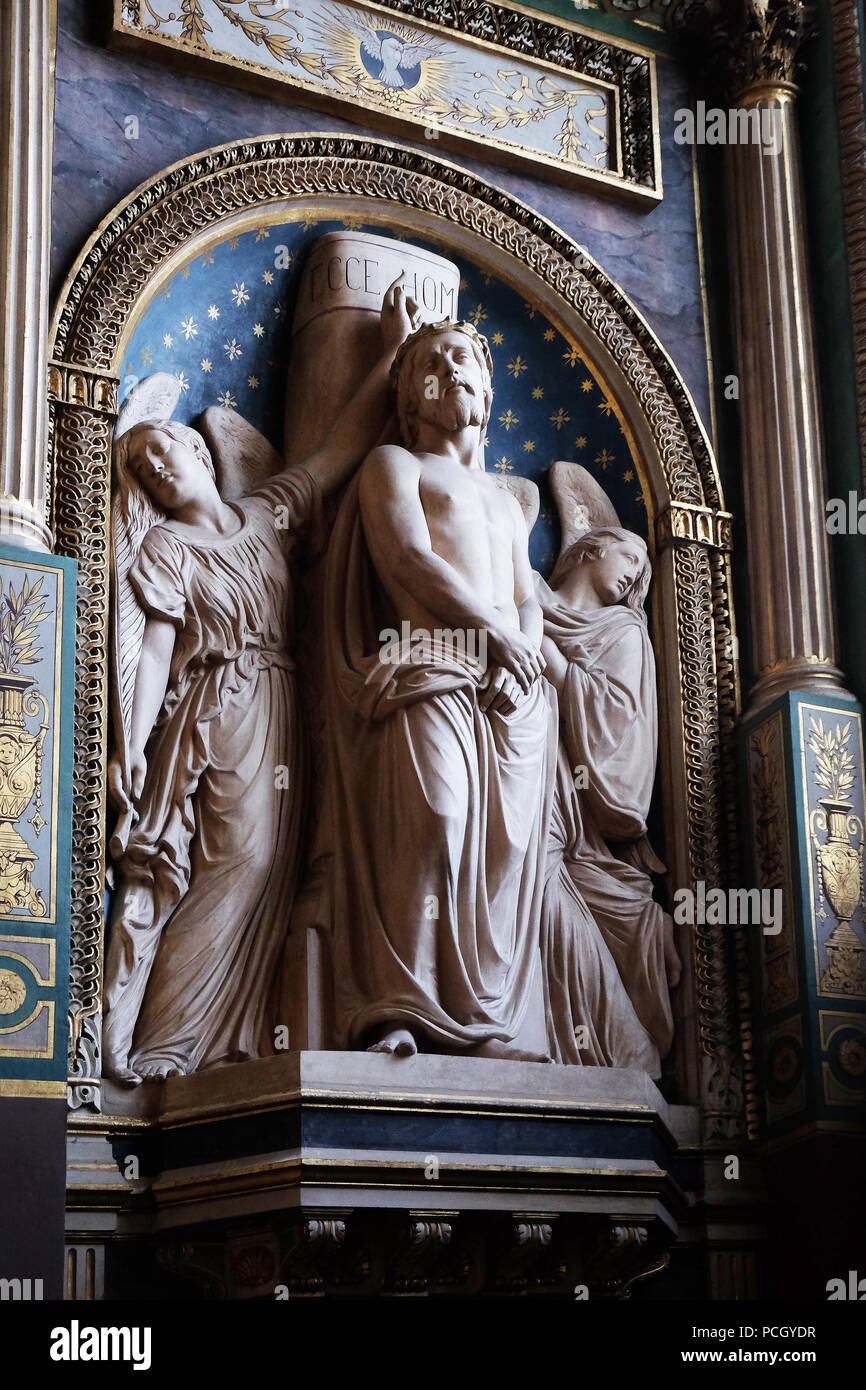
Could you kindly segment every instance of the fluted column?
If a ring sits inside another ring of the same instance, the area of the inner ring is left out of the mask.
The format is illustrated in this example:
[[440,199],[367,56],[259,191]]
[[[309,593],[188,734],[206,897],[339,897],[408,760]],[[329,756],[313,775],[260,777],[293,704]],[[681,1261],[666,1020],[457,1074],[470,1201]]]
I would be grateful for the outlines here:
[[52,548],[45,518],[47,441],[46,360],[52,147],[54,8],[52,0],[2,0],[0,7],[0,235],[0,531],[0,541],[43,550]]
[[756,679],[751,694],[753,709],[786,691],[840,692],[844,683],[835,663],[835,639],[825,517],[825,487],[810,296],[805,247],[799,144],[795,118],[796,90],[791,84],[757,82],[732,97],[733,105],[758,112],[774,133],[774,153],[754,144],[727,147],[730,223],[736,262],[736,323],[752,625]]
[[683,18],[690,33],[700,40],[712,101],[723,109],[748,112],[739,129],[764,132],[762,140],[745,139],[726,145],[726,180],[734,302],[755,682],[750,695],[752,712],[787,691],[846,695],[843,678],[836,664],[836,644],[825,519],[826,494],[802,192],[802,172],[796,117],[797,89],[793,82],[799,49],[809,26],[810,7],[798,0],[699,0],[687,7]]

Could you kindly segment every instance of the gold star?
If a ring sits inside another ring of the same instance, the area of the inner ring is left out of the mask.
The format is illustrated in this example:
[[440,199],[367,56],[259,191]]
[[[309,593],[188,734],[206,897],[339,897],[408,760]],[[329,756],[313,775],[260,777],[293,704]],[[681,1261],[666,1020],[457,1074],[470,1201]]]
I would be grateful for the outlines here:
[[591,391],[593,388],[593,381],[589,378],[584,378],[581,383],[581,389],[585,392]]
[[628,469],[623,472],[623,481],[629,482],[633,481],[634,477],[634,473],[632,469]]
[[504,472],[513,471],[514,465],[503,455],[494,463],[494,467],[497,471]]
[[259,385],[259,379],[254,375],[250,375],[248,378],[248,386],[252,389],[257,389]]
[[269,270],[267,270],[262,273],[262,277],[263,281],[266,285],[270,285],[273,281],[274,277],[272,272]]
[[255,240],[257,243],[263,239],[269,238],[269,230],[264,227],[260,227],[255,230]]
[[552,327],[545,330],[543,337],[545,341],[550,342],[554,340],[555,335],[555,331]]
[[534,452],[535,448],[535,443],[531,440],[526,440],[524,443],[523,448],[525,452],[530,453]]
[[543,398],[544,392],[544,388],[537,386],[533,388],[532,395],[534,399],[539,400]]
[[586,436],[580,436],[575,440],[575,444],[578,449],[582,449],[586,447],[587,441]]
[[475,325],[476,329],[480,323],[488,317],[487,312],[484,308],[483,304],[479,302],[469,316],[470,321]]
[[605,470],[608,468],[609,464],[615,461],[615,455],[611,453],[604,447],[595,457],[595,462],[601,465],[602,469]]
[[555,427],[559,431],[565,423],[570,422],[570,415],[561,406],[556,413],[549,417],[550,421]]
[[492,335],[491,339],[492,343],[496,346],[501,346],[504,340],[502,332],[497,332]]
[[519,379],[520,375],[527,370],[527,364],[519,354],[514,359],[507,364],[508,372],[512,374],[515,380]]
[[563,359],[572,367],[582,360],[579,351],[575,346],[571,346],[563,355]]
[[510,408],[498,417],[500,423],[505,428],[506,432],[510,431],[511,427],[519,423],[519,417],[514,414]]

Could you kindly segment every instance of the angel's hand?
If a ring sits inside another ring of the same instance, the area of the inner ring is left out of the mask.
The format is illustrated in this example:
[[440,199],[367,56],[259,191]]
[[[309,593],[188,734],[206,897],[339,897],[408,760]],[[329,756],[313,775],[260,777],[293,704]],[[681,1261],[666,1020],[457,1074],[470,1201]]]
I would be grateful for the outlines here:
[[114,753],[110,759],[107,768],[107,784],[109,797],[115,807],[120,811],[127,811],[130,807],[130,801],[124,783],[123,773],[124,769],[124,762],[122,756],[118,753]]
[[420,325],[421,317],[417,304],[407,293],[401,282],[402,274],[387,290],[384,297],[381,313],[381,330],[384,349],[390,353],[394,354],[405,339]]
[[119,811],[130,811],[133,802],[138,799],[143,788],[147,770],[147,764],[143,752],[131,752],[128,771],[121,753],[116,752],[109,761],[107,769],[107,782],[110,799]]
[[143,750],[135,750],[130,751],[129,764],[129,776],[131,800],[137,803],[144,788],[147,772],[147,763]]

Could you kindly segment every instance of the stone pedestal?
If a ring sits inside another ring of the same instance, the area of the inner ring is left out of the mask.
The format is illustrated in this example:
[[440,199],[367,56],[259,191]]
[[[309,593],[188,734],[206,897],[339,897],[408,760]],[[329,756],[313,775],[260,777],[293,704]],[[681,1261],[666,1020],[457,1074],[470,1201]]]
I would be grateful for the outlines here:
[[744,729],[745,767],[754,851],[752,880],[760,889],[781,892],[781,932],[765,936],[755,927],[756,976],[753,990],[760,1040],[766,1170],[776,1209],[787,1214],[775,1233],[782,1284],[776,1292],[823,1299],[827,1280],[855,1266],[865,1214],[859,1173],[866,1158],[866,970],[866,913],[863,900],[864,770],[861,709],[845,700],[789,693],[748,721]]
[[386,1296],[539,1295],[566,1299],[628,1296],[631,1286],[662,1272],[689,1204],[685,1192],[698,1140],[697,1111],[668,1105],[644,1073],[427,1055],[404,1059],[364,1053],[302,1052],[212,1071],[131,1092],[106,1086],[105,1105],[116,1117],[80,1127],[71,1140],[69,1240],[78,1250],[107,1251],[105,1297],[117,1295],[112,1252],[123,1242],[118,1268],[135,1269],[155,1296],[181,1296],[182,1279],[191,1296],[269,1299],[308,1294]]

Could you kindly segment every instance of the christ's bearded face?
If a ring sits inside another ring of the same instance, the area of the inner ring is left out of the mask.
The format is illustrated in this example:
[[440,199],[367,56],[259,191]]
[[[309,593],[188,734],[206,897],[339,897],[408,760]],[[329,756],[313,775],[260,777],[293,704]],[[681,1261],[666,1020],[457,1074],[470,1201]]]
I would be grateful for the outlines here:
[[456,330],[443,332],[420,341],[410,363],[412,393],[418,419],[447,433],[454,433],[468,426],[482,426],[486,423],[490,402],[489,385],[476,352],[465,334]]

